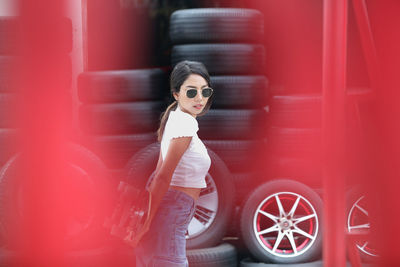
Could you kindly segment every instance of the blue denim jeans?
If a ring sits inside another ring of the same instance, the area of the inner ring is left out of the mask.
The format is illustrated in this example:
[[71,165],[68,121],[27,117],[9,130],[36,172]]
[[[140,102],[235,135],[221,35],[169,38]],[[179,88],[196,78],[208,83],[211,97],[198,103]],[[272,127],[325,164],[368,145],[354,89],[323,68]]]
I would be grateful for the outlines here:
[[188,262],[186,256],[186,240],[185,236],[189,223],[194,215],[195,207],[195,202],[193,198],[185,193],[173,189],[169,189],[163,199],[151,224],[150,229],[143,237],[135,250],[136,258],[136,267],[188,267]]

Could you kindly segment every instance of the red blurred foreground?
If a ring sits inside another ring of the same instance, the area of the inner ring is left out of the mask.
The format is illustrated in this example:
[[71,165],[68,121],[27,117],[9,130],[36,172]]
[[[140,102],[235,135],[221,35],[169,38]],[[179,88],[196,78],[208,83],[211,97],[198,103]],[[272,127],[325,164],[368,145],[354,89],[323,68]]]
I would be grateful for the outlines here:
[[[22,38],[20,65],[21,75],[17,77],[21,82],[23,97],[19,105],[19,116],[22,130],[20,151],[23,151],[23,167],[18,170],[18,177],[26,189],[24,203],[26,214],[17,242],[23,251],[18,266],[63,266],[66,249],[65,236],[65,223],[68,210],[83,203],[76,203],[71,193],[66,188],[70,188],[70,179],[67,175],[65,152],[70,126],[71,104],[68,98],[70,65],[68,52],[72,37],[63,23],[64,8],[68,1],[40,0],[20,0]],[[398,238],[400,238],[398,199],[400,155],[400,125],[398,121],[400,114],[399,98],[400,78],[398,71],[400,67],[400,36],[398,32],[400,25],[400,2],[395,0],[370,0],[367,4],[379,65],[370,82],[376,93],[374,104],[368,111],[369,116],[365,133],[368,146],[366,149],[368,162],[363,167],[367,175],[360,180],[371,192],[375,192],[379,200],[372,218],[372,237],[378,241],[381,256],[379,266],[395,266],[400,262]],[[338,143],[325,143],[324,147],[335,148],[335,151],[325,151],[329,164],[328,170],[330,174],[325,192],[327,209],[325,219],[334,221],[325,222],[325,238],[324,256],[326,266],[343,266],[345,257],[344,231],[343,196],[345,181],[345,170],[342,162],[345,149],[341,135],[346,129],[343,121],[345,92],[341,91],[335,102],[329,102],[330,106],[324,106],[331,112],[326,129],[332,140],[338,140]],[[295,59],[295,65],[286,69],[284,65],[275,62],[278,68],[269,70],[272,84],[278,80],[290,86],[297,85],[298,79],[312,88],[322,87],[322,42],[307,42],[311,40],[297,32],[289,42]],[[326,43],[325,48],[330,50],[330,58],[339,60],[331,64],[338,64],[340,70],[333,65],[324,75],[332,75],[332,80],[325,80],[324,87],[334,92],[345,88],[346,69],[343,62],[346,51],[335,50],[338,45]],[[287,1],[258,1],[254,0],[249,2],[249,7],[257,8],[267,16],[271,10],[284,10],[299,14],[308,7],[321,8],[320,1],[305,1],[304,10],[291,8],[299,2]],[[287,33],[285,29],[292,27],[297,23],[295,19],[282,12],[282,16],[274,21],[274,29],[281,28],[281,33]],[[342,23],[333,18],[332,25],[346,27],[346,19],[342,17]],[[276,47],[270,47],[272,63],[274,59],[273,51],[286,48],[278,43]],[[315,10],[314,18],[318,18],[323,10]],[[325,0],[324,5],[332,5],[335,1]],[[330,40],[328,32],[324,32],[325,40]],[[321,41],[322,34],[315,39]],[[334,181],[336,175],[343,176]],[[265,43],[269,42],[267,33]],[[339,226],[332,222],[339,222]]]

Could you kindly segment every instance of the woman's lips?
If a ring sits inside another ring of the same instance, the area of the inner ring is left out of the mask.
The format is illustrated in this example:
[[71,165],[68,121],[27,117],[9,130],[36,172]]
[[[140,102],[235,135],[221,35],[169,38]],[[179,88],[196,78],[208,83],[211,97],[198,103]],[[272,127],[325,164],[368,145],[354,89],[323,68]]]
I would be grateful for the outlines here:
[[202,109],[203,105],[197,105],[193,106],[194,108],[198,109]]

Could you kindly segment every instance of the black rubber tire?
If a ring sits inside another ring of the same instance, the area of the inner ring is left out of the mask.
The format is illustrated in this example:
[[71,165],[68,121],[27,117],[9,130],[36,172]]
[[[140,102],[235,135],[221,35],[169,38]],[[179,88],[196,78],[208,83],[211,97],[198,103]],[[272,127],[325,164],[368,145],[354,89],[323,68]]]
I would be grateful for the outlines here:
[[211,109],[203,116],[198,116],[199,131],[198,134],[202,139],[209,140],[251,140],[263,138],[266,134],[265,132],[267,112],[263,109]]
[[321,130],[317,128],[289,128],[271,127],[267,129],[268,147],[268,151],[272,154],[287,158],[304,158],[311,159],[320,158],[322,149],[322,141]]
[[237,267],[237,255],[236,250],[234,246],[228,243],[224,243],[219,246],[199,249],[187,250],[187,256],[190,267]]
[[269,124],[272,126],[292,128],[321,128],[322,110],[322,104],[320,95],[288,95],[286,96],[272,96],[270,103],[270,107]]
[[155,171],[159,157],[160,149],[160,145],[157,141],[157,143],[153,143],[145,147],[140,150],[130,158],[125,167],[124,176],[124,181],[138,188],[145,188],[148,181],[153,172]]
[[160,115],[166,105],[162,102],[150,101],[152,102],[111,103],[103,104],[84,104],[80,106],[79,115],[80,127],[85,133],[94,134],[110,135],[113,134],[136,134],[156,131],[158,126]]
[[265,146],[263,140],[203,140],[204,144],[220,156],[224,161],[226,165],[232,173],[237,172],[246,172],[254,169],[260,166],[253,165],[256,159],[263,151],[259,149]]
[[136,101],[143,101],[162,100],[167,91],[167,83],[165,73],[160,69],[145,69],[141,70],[114,70],[85,72],[80,74],[78,78],[78,92],[79,100],[84,103],[110,103]]
[[229,75],[252,74],[259,74],[263,75],[265,71],[265,53],[264,46],[260,45],[240,44],[191,44],[187,45],[177,45],[173,47],[171,57],[173,67],[180,61],[185,60],[199,61],[203,63],[211,75]]
[[172,13],[170,19],[170,37],[173,44],[194,43],[215,43],[222,42],[245,43],[259,43],[263,41],[264,25],[263,17],[262,13],[257,10],[252,9],[230,8],[198,8],[196,9],[190,9],[178,10]]
[[[265,182],[266,179],[265,174],[257,172],[258,171],[253,171],[251,172],[244,172],[232,173],[232,179],[234,180],[236,191],[236,198],[235,205],[238,206],[242,207],[247,199],[249,192],[251,192],[259,185]],[[239,229],[239,222],[234,222],[238,225],[237,229]]]
[[15,129],[0,129],[0,148],[1,146],[0,155],[0,168],[16,153],[17,149],[17,130]]
[[[281,179],[265,183],[257,187],[249,196],[249,197],[243,206],[240,221],[241,236],[247,248],[254,258],[262,262],[285,263],[298,263],[311,261],[316,259],[320,256],[322,248],[322,207],[323,205],[320,196],[314,191],[302,183],[290,180]],[[290,192],[295,193],[303,197],[309,201],[315,210],[319,224],[319,227],[314,242],[304,251],[300,255],[292,257],[281,257],[272,254],[261,246],[255,236],[253,222],[255,212],[260,203],[269,196],[271,196],[280,192]]]
[[238,76],[211,76],[211,85],[215,90],[212,108],[251,109],[264,108],[268,102],[268,79],[264,76]]
[[141,149],[157,141],[156,133],[151,133],[119,135],[86,135],[81,137],[80,143],[81,143],[95,153],[103,160],[107,167],[111,169],[115,169],[124,168],[129,159],[137,152]]
[[16,54],[18,33],[19,26],[18,17],[14,16],[0,16],[0,55],[12,55]]
[[[228,227],[228,224],[231,219],[235,193],[234,186],[229,171],[223,162],[214,152],[207,148],[211,161],[211,165],[209,173],[216,185],[218,192],[218,200],[219,198],[217,213],[215,219],[205,231],[198,235],[187,239],[187,248],[197,248],[210,247],[214,246],[221,241]],[[126,181],[131,184],[140,188],[144,188],[155,170],[160,150],[160,143],[154,143],[136,153],[126,165]]]
[[[240,267],[282,267],[282,264],[264,263],[254,262],[249,258],[245,258],[247,259],[243,259],[240,263]],[[322,261],[314,261],[312,262],[302,263],[290,264],[286,264],[283,266],[290,267],[322,267],[324,266]]]
[[[322,120],[322,98],[320,94],[304,94],[302,95],[276,95],[271,98],[270,105],[269,125],[278,127],[297,128],[320,128]],[[373,96],[372,91],[367,88],[361,88],[353,87],[347,89],[347,111],[349,116],[348,123],[350,125],[354,124],[354,121],[350,119],[354,112],[355,112],[351,103],[368,102]]]
[[301,182],[313,187],[320,187],[322,182],[321,183],[322,171],[322,163],[320,158],[314,159],[300,158],[296,158],[284,157],[272,154],[268,154],[264,159],[266,166],[266,176],[270,178],[277,177],[287,177],[293,180]]
[[[97,247],[105,241],[107,236],[103,224],[105,217],[111,212],[111,205],[108,198],[111,196],[110,188],[113,188],[105,166],[97,156],[82,146],[75,144],[68,144],[66,151],[66,159],[71,169],[77,170],[72,174],[82,175],[90,181],[83,183],[73,183],[71,179],[71,185],[66,183],[64,192],[74,209],[64,211],[71,212],[70,216],[75,216],[85,224],[79,231],[65,237],[65,246],[69,249],[84,249]],[[0,234],[11,248],[15,246],[14,231],[18,229],[21,221],[21,211],[18,203],[15,198],[21,193],[25,185],[20,183],[16,178],[15,174],[20,165],[23,154],[20,153],[12,157],[3,167],[0,172],[0,230]],[[81,203],[81,207],[78,210],[78,205],[73,205],[73,201]],[[83,206],[82,203],[89,203]]]
[[16,57],[12,56],[1,56],[0,54],[0,92],[16,92],[18,86],[17,85],[18,78],[17,69],[17,61]]

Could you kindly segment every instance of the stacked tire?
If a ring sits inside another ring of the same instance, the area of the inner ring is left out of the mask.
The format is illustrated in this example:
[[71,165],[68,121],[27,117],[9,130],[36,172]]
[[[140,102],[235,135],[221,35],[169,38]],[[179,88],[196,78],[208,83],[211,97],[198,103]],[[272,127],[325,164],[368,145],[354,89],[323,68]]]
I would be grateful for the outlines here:
[[[229,205],[233,206],[240,205],[245,194],[254,186],[253,172],[256,167],[253,163],[264,143],[264,130],[268,92],[268,81],[264,74],[265,68],[265,50],[262,44],[264,31],[263,16],[259,11],[250,9],[226,8],[200,8],[175,11],[171,16],[170,23],[170,36],[173,45],[171,59],[173,66],[183,60],[199,61],[205,64],[211,76],[211,85],[214,89],[214,102],[209,112],[202,117],[198,117],[199,127],[199,136],[208,148],[218,154],[229,169],[231,175],[225,178],[224,183],[234,183],[237,195]],[[229,227],[232,233],[236,232],[238,226],[233,216]]]
[[269,166],[269,175],[272,177],[288,177],[316,187],[321,185],[321,120],[322,98],[318,95],[276,95],[271,98],[267,133],[269,142],[267,150],[267,154]]
[[[78,78],[78,96],[81,103],[79,110],[79,133],[78,142],[87,147],[103,160],[106,166],[106,171],[111,177],[110,189],[114,189],[111,193],[112,197],[117,197],[117,186],[121,179],[138,186],[142,178],[136,173],[127,176],[127,172],[135,160],[135,155],[148,146],[156,142],[157,138],[156,133],[161,112],[165,109],[164,96],[167,91],[166,76],[163,70],[155,68],[156,69],[137,69],[90,71],[81,73]],[[111,240],[108,244],[115,252],[112,260],[120,261],[123,266],[135,266],[135,255],[129,247],[116,240]],[[155,168],[157,162],[150,166]]]
[[[269,172],[268,175],[272,177],[280,176],[291,177],[308,185],[317,188],[322,186],[321,180],[322,172],[321,166],[322,140],[321,130],[322,116],[322,94],[298,94],[296,95],[275,95],[271,97],[268,121],[267,137],[269,141],[267,152]],[[346,125],[346,140],[348,148],[348,167],[358,164],[354,160],[359,157],[359,152],[361,148],[360,137],[361,132],[360,115],[358,107],[360,102],[364,102],[369,100],[371,96],[371,91],[367,88],[348,88],[346,111],[347,112]]]
[[128,161],[136,152],[157,140],[156,132],[161,112],[165,109],[164,96],[166,92],[166,75],[162,69],[138,69],[136,70],[115,70],[93,71],[81,73],[78,79],[78,97],[82,103],[79,110],[79,118],[81,134],[79,141],[100,156],[110,170],[123,171]]
[[[241,233],[251,255],[257,260],[263,262],[267,267],[269,262],[278,263],[303,263],[316,260],[320,257],[322,244],[322,204],[321,197],[311,188],[322,188],[321,144],[322,96],[315,94],[313,95],[276,95],[271,97],[268,124],[267,137],[269,142],[267,148],[267,175],[271,180],[282,177],[290,180],[277,180],[269,182],[261,186],[251,193],[243,208],[241,223]],[[370,91],[359,88],[348,90],[347,121],[347,138],[348,150],[357,153],[359,146],[356,141],[360,139],[359,114],[355,113],[358,101],[369,98]],[[350,156],[348,160],[349,167],[355,165]],[[356,170],[347,172],[356,174]],[[248,262],[242,266],[249,266]]]
[[267,135],[268,143],[265,148],[264,159],[265,176],[269,181],[259,186],[250,193],[242,208],[240,223],[241,237],[253,259],[245,259],[241,262],[241,266],[252,266],[256,264],[260,266],[273,266],[277,263],[291,264],[309,263],[320,258],[322,246],[322,199],[310,186],[321,187],[320,141],[321,135],[321,97],[310,95],[288,95],[278,96],[271,96],[267,124]]
[[[268,81],[264,74],[265,68],[265,50],[262,44],[264,31],[263,16],[259,11],[250,9],[222,8],[206,8],[198,9],[178,10],[171,15],[170,35],[173,45],[171,58],[173,66],[182,60],[192,60],[199,61],[205,64],[211,76],[211,81],[215,96],[213,104],[209,112],[204,117],[198,117],[200,131],[199,135],[207,146],[217,153],[224,161],[231,172],[237,188],[236,204],[240,204],[247,189],[252,186],[250,179],[246,181],[246,187],[240,182],[249,177],[254,168],[253,162],[264,142],[264,130],[268,92],[267,89]],[[236,182],[235,178],[240,178]]]

